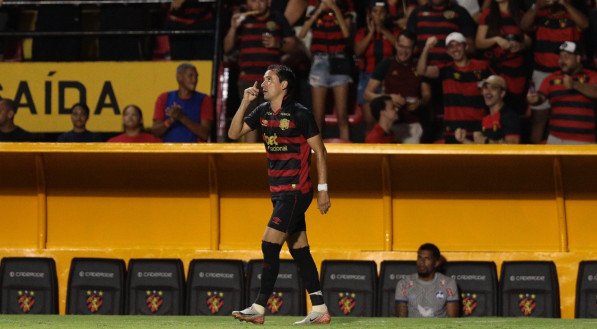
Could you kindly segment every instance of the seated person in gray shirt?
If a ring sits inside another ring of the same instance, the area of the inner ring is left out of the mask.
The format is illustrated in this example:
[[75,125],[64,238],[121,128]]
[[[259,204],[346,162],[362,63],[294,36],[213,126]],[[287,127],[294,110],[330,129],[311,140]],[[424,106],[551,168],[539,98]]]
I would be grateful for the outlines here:
[[73,127],[73,129],[60,135],[57,140],[59,142],[102,142],[100,135],[96,133],[91,132],[86,129],[86,124],[89,118],[90,111],[88,106],[83,103],[76,103],[71,109],[71,120]]
[[438,269],[442,264],[443,257],[441,255],[438,247],[430,243],[425,243],[419,247],[417,254],[417,273],[409,275],[398,281],[395,294],[396,310],[396,314],[400,317],[457,317],[459,312],[459,294],[455,280],[438,272]]

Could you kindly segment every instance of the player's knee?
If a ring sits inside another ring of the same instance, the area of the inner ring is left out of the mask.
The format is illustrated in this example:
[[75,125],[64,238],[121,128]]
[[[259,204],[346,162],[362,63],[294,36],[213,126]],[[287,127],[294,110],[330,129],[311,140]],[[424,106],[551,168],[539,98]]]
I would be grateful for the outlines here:
[[265,241],[262,241],[262,250],[264,257],[264,259],[267,259],[278,258],[282,245]]
[[304,259],[310,257],[310,250],[309,246],[304,246],[306,247],[298,248],[290,248],[289,250],[291,255],[295,260]]

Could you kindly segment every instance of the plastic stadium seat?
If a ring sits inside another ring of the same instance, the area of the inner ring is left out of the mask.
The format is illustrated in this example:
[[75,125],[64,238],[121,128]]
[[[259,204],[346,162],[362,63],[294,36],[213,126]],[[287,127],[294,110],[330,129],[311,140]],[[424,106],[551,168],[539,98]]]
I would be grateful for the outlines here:
[[[280,268],[273,292],[268,301],[266,311],[266,315],[306,315],[306,292],[304,288],[298,272],[298,268],[295,262],[291,260],[280,260]],[[260,287],[262,267],[262,260],[251,260],[248,264],[248,296],[247,305],[251,304],[256,298]]]
[[0,270],[0,276],[2,280],[2,290],[0,311],[4,314],[58,314],[58,298],[56,268],[54,260],[50,258],[22,258],[4,258],[1,263]]
[[417,272],[416,265],[416,261],[384,261],[381,263],[380,274],[380,278],[378,294],[379,300],[379,306],[378,315],[385,317],[392,317],[396,316],[395,299],[395,292],[398,281],[406,276]]
[[503,263],[501,272],[499,289],[500,295],[500,307],[501,315],[506,316],[514,316],[537,317],[560,318],[559,288],[556,268],[554,263],[550,261],[512,261]]
[[129,261],[127,283],[126,313],[133,315],[182,315],[184,312],[184,289],[185,285],[183,269],[183,263],[178,259],[132,259]]
[[357,316],[368,317],[375,316],[376,305],[376,286],[377,276],[376,265],[374,261],[329,261],[327,260],[322,262],[321,275],[321,280],[324,299],[332,316]]
[[575,317],[580,318],[597,318],[597,261],[582,261],[579,265],[576,292],[576,300]]
[[457,261],[445,263],[445,274],[456,280],[460,294],[461,306],[461,316],[497,316],[498,302],[498,283],[496,266],[494,262],[476,261]]
[[119,315],[124,313],[125,271],[125,262],[121,259],[81,258],[73,258],[71,262],[69,277],[68,281],[66,314],[90,314]]
[[191,262],[189,268],[187,288],[187,314],[192,315],[224,315],[229,316],[232,311],[244,308],[245,302],[245,287],[244,262],[237,260],[202,260],[196,259]]

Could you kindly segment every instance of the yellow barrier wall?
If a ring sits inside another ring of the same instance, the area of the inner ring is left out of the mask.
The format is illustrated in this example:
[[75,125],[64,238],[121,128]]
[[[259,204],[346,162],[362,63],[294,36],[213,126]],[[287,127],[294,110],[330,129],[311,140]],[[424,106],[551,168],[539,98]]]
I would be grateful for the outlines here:
[[[140,107],[144,115],[144,121],[146,128],[151,126],[156,98],[162,93],[177,89],[176,67],[183,62],[171,61],[161,62],[129,62],[19,63],[0,62],[0,97],[14,99],[20,106],[14,122],[26,130],[34,132],[62,132],[71,130],[70,109],[75,103],[84,102],[90,107],[90,118],[87,126],[91,131],[110,132],[123,130],[121,115],[126,105],[135,104]],[[212,61],[192,61],[199,73],[197,90],[207,94],[211,94],[211,73],[213,65]]]
[[[317,264],[326,259],[373,259],[379,264],[385,259],[414,259],[416,250],[422,242],[435,242],[450,260],[491,260],[498,264],[510,260],[554,260],[559,276],[563,318],[573,318],[576,277],[579,260],[597,259],[597,220],[597,146],[531,146],[367,145],[327,144],[329,155],[329,180],[332,202],[331,212],[325,216],[318,214],[315,205],[309,209],[307,222],[311,245]],[[60,292],[60,310],[64,313],[69,265],[72,257],[109,257],[126,259],[156,257],[181,258],[187,267],[193,258],[222,258],[247,260],[260,257],[259,240],[271,211],[263,146],[256,144],[212,144],[192,145],[0,143],[0,256],[51,256],[57,261]],[[286,250],[282,257],[290,258]]]

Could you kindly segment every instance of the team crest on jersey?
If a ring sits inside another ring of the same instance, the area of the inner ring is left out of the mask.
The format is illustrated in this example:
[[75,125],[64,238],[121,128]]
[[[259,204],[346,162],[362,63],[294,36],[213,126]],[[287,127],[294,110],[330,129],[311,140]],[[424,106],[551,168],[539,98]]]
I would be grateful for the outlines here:
[[454,72],[453,77],[455,80],[460,80],[461,78],[461,74],[458,72]]
[[518,305],[521,312],[524,316],[529,316],[532,314],[536,307],[536,295],[534,294],[530,294],[526,293],[528,294],[519,294],[519,301]]
[[477,294],[473,293],[463,293],[461,294],[462,302],[462,310],[464,315],[467,316],[471,316],[474,311],[477,307],[478,305],[477,298]]
[[17,300],[19,307],[23,312],[24,313],[29,313],[36,302],[35,295],[35,293],[32,289],[31,291],[27,290],[22,290],[24,291],[18,291],[18,296]]
[[103,304],[103,296],[104,292],[100,290],[101,291],[91,290],[87,290],[86,293],[87,297],[85,301],[86,302],[86,306],[91,313],[95,313],[99,311],[99,310]]
[[146,293],[147,297],[145,301],[148,308],[151,312],[152,313],[156,313],[160,308],[163,304],[164,300],[163,299],[163,292],[161,291],[157,291],[155,290],[151,291],[147,290]]
[[456,13],[454,11],[450,10],[443,12],[443,16],[447,19],[449,20],[453,19],[456,15]]
[[279,127],[281,130],[285,130],[289,128],[290,126],[290,120],[288,119],[281,119],[279,122]]
[[218,313],[221,308],[224,304],[224,294],[223,292],[213,291],[208,291],[207,294],[206,303],[212,315]]
[[275,314],[279,312],[284,304],[283,293],[281,292],[273,292],[269,298],[267,302],[267,307],[272,314]]
[[266,28],[270,31],[274,31],[277,30],[277,23],[274,21],[268,21],[266,24]]
[[356,305],[355,293],[345,292],[347,293],[339,293],[338,295],[339,297],[338,304],[342,312],[346,315],[350,314]]

